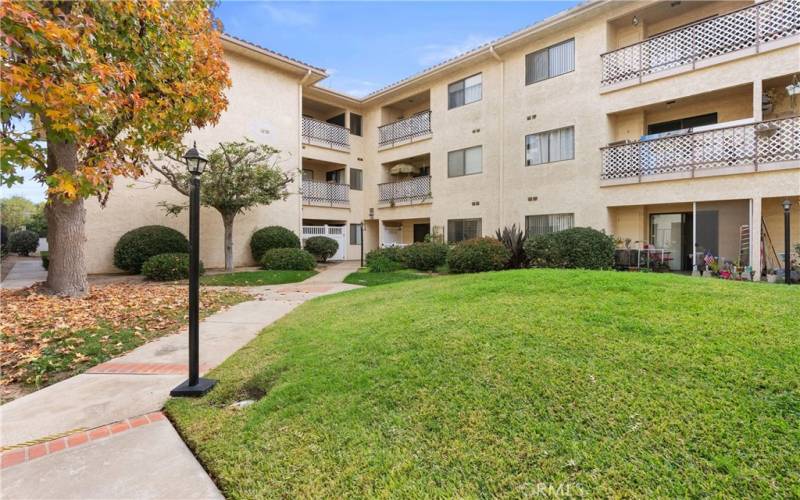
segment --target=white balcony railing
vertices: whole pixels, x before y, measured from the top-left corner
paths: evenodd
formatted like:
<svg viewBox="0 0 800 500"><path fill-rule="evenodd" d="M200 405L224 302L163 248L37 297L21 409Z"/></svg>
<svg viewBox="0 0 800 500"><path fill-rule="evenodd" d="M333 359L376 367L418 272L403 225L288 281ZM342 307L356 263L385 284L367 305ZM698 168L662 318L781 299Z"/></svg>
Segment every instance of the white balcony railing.
<svg viewBox="0 0 800 500"><path fill-rule="evenodd" d="M412 142L416 139L427 136L431 133L431 111L425 111L412 116L408 118L384 125L379 127L379 147L391 145L398 143Z"/></svg>
<svg viewBox="0 0 800 500"><path fill-rule="evenodd" d="M308 117L303 116L302 119L302 137L305 144L317 145L342 150L349 150L350 146L350 132L347 128Z"/></svg>
<svg viewBox="0 0 800 500"><path fill-rule="evenodd" d="M602 148L602 170L601 179L607 181L642 178L649 176L676 174L691 176L714 173L706 170L734 167L751 167L755 170L764 165L800 160L800 116L735 126L725 127L699 132L682 134Z"/></svg>
<svg viewBox="0 0 800 500"><path fill-rule="evenodd" d="M379 198L379 202L384 203L410 203L423 201L431 197L431 176L421 176L407 180L378 184Z"/></svg>
<svg viewBox="0 0 800 500"><path fill-rule="evenodd" d="M641 42L612 51L602 55L602 85L607 86L635 79L641 79L649 75L686 65L694 65L701 61L751 47L758 49L760 45L800 34L800 0L769 0L726 14L685 26L653 37Z"/></svg>
<svg viewBox="0 0 800 500"><path fill-rule="evenodd" d="M305 205L340 207L345 207L349 206L349 202L350 186L346 184L331 183L309 180L303 180L301 191L303 203Z"/></svg>

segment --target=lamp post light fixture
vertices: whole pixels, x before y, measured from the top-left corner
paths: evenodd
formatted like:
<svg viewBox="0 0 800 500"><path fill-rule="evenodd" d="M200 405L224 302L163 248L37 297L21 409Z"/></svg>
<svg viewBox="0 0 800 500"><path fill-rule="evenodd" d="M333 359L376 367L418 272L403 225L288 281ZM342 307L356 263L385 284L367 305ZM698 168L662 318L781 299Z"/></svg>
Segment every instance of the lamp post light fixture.
<svg viewBox="0 0 800 500"><path fill-rule="evenodd" d="M189 345L189 375L188 379L172 390L169 394L174 397L199 397L206 393L216 384L216 380L208 379L199 377L199 234L200 212L200 176L203 172L208 161L198 151L195 144L183 156L188 170L191 175L190 184L189 236L190 248L189 271L189 323L188 327Z"/></svg>
<svg viewBox="0 0 800 500"><path fill-rule="evenodd" d="M785 241L784 248L785 282L788 286L791 282L791 240L790 211L792 203L789 199L785 199L782 204L784 209L784 217Z"/></svg>

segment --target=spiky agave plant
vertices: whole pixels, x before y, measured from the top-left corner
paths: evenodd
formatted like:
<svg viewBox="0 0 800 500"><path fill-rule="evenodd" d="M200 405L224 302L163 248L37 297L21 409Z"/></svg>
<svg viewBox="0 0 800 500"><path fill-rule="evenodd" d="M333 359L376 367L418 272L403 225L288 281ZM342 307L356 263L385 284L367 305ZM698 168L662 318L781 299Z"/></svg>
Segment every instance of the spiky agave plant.
<svg viewBox="0 0 800 500"><path fill-rule="evenodd" d="M529 261L524 250L524 244L528 235L514 224L510 228L507 226L502 229L496 229L496 238L511 252L511 257L508 263L507 267L511 269L516 268L523 268L528 267Z"/></svg>

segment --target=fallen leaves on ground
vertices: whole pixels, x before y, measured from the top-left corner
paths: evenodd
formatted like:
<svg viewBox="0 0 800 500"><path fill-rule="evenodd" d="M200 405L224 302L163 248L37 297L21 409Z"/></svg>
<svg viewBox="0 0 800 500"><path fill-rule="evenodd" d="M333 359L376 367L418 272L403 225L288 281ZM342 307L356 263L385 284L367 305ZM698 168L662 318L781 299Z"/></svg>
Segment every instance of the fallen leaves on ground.
<svg viewBox="0 0 800 500"><path fill-rule="evenodd" d="M130 350L154 338L177 331L187 322L188 298L186 286L143 284L112 284L92 287L90 294L82 298L65 298L45 294L42 289L35 287L17 291L0 290L0 386L16 383L39 385L45 384L61 373L72 373L89 367ZM201 293L200 315L207 315L229 305L246 300L249 296L239 292L203 289Z"/></svg>

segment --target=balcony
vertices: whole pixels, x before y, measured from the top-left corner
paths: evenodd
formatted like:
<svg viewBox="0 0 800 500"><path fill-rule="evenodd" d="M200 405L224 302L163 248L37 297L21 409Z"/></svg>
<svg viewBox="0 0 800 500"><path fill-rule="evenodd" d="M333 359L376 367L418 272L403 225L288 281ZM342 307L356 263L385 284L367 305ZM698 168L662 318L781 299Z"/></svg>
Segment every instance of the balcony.
<svg viewBox="0 0 800 500"><path fill-rule="evenodd" d="M379 147L392 147L400 143L409 143L420 139L429 137L432 133L431 126L431 111L424 111L408 118L384 125L379 127Z"/></svg>
<svg viewBox="0 0 800 500"><path fill-rule="evenodd" d="M671 132L669 136L602 148L602 171L601 178L603 185L625 184L663 180L711 176L800 167L800 116L712 129L700 132Z"/></svg>
<svg viewBox="0 0 800 500"><path fill-rule="evenodd" d="M379 202L394 205L399 203L406 204L421 203L431 198L431 176L421 176L406 180L383 183L378 185Z"/></svg>
<svg viewBox="0 0 800 500"><path fill-rule="evenodd" d="M302 119L302 136L304 144L320 146L343 151L348 151L350 147L350 132L347 128L312 118L303 116Z"/></svg>
<svg viewBox="0 0 800 500"><path fill-rule="evenodd" d="M657 78L662 72L689 70L714 64L720 61L720 57L740 51L745 55L766 50L771 45L776 48L789 38L800 34L800 0L769 0L730 13L688 25L602 55L602 86L633 84Z"/></svg>
<svg viewBox="0 0 800 500"><path fill-rule="evenodd" d="M301 190L303 205L333 207L345 208L349 207L349 202L350 186L346 184L341 184L315 181L311 180L303 180Z"/></svg>

